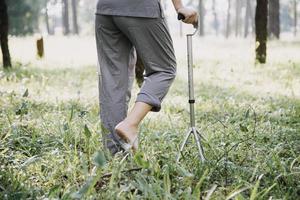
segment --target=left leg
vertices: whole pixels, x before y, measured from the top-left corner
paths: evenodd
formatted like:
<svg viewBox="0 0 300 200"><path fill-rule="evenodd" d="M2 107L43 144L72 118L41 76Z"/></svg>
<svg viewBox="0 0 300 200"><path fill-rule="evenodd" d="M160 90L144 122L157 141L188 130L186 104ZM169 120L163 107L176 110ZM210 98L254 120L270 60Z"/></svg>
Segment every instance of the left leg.
<svg viewBox="0 0 300 200"><path fill-rule="evenodd" d="M119 135L133 145L133 149L137 150L137 145L135 141L138 135L138 126L142 120L147 114L150 111L158 112L161 108L161 104L171 85L176 75L176 61L173 48L172 40L167 28L167 26L164 19L148 19L132 18L114 17L116 24L128 37L136 48L138 54L143 62L146 71L145 80L140 92L137 98L136 103L131 111L128 115L125 120L124 120L116 126L116 130Z"/></svg>

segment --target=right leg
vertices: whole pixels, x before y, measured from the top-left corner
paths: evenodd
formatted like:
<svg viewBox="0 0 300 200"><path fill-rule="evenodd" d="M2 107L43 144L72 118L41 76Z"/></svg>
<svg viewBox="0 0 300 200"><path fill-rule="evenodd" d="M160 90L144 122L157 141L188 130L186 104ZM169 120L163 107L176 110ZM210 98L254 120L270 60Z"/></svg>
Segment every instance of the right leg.
<svg viewBox="0 0 300 200"><path fill-rule="evenodd" d="M128 74L130 59L130 52L132 48L132 44L127 38L115 25L112 16L96 15L96 35L97 49L100 68L100 79L99 84L100 92L100 114L102 126L102 138L105 146L114 154L120 150L120 146L119 144L120 138L115 132L114 127L126 117L128 108L126 100L129 85Z"/></svg>

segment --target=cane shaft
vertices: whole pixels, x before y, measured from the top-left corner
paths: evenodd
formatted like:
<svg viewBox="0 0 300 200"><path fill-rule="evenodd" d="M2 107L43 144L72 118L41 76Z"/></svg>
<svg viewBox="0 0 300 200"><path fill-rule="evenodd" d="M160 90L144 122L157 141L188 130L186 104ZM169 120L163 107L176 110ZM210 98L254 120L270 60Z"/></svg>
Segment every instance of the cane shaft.
<svg viewBox="0 0 300 200"><path fill-rule="evenodd" d="M195 127L195 111L194 107L195 101L194 92L194 88L193 71L193 50L192 39L192 35L187 35L187 45L188 63L188 77L189 95L190 113L190 119L191 127Z"/></svg>

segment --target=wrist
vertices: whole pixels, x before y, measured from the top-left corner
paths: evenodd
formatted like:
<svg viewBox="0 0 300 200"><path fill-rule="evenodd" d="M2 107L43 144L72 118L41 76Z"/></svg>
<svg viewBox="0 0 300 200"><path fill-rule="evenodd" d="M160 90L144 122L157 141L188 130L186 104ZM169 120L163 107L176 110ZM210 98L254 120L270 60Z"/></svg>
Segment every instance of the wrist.
<svg viewBox="0 0 300 200"><path fill-rule="evenodd" d="M177 13L178 13L178 9L179 10L184 7L183 6L183 5L181 0L172 0L173 2L174 7Z"/></svg>

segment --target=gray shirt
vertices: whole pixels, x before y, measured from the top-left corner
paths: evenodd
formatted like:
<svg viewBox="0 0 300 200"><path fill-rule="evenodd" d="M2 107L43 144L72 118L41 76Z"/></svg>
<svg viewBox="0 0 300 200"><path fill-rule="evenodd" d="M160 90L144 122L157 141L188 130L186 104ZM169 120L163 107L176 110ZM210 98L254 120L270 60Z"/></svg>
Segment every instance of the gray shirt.
<svg viewBox="0 0 300 200"><path fill-rule="evenodd" d="M163 14L160 3L160 0L98 0L97 6L97 10L96 14L107 15L122 16L135 17L139 17L154 18L163 17Z"/></svg>

